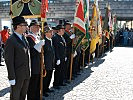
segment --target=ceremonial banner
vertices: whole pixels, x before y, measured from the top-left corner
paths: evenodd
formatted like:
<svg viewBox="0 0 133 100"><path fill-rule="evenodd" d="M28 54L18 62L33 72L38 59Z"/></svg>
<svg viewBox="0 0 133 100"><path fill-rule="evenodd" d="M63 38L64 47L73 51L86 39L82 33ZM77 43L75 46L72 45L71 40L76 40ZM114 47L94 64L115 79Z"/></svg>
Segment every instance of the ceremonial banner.
<svg viewBox="0 0 133 100"><path fill-rule="evenodd" d="M85 21L86 35L84 39L82 41L82 49L85 51L89 46L89 42L90 36L89 31L88 27L89 29L89 0L84 0L84 13Z"/></svg>
<svg viewBox="0 0 133 100"><path fill-rule="evenodd" d="M73 53L75 51L85 36L86 31L85 26L84 12L83 1L84 0L80 0L79 5L77 5L76 11L74 19L74 21L73 25L75 29L74 32L76 36L76 37L73 42Z"/></svg>
<svg viewBox="0 0 133 100"><path fill-rule="evenodd" d="M117 30L117 18L115 14L113 17L113 28L112 29L115 37Z"/></svg>
<svg viewBox="0 0 133 100"><path fill-rule="evenodd" d="M42 0L41 9L41 15L42 21L46 21L46 12L48 12L48 0Z"/></svg>
<svg viewBox="0 0 133 100"><path fill-rule="evenodd" d="M104 21L103 30L105 35L109 40L109 5L107 4L105 16Z"/></svg>
<svg viewBox="0 0 133 100"><path fill-rule="evenodd" d="M97 14L98 16L97 12L97 8L95 3L94 1L93 9L92 18L90 26L92 26L90 28L91 32L90 37L91 35L91 40L90 49L90 53L93 53L94 52L96 48L96 44L97 44L99 39L98 28L98 18Z"/></svg>
<svg viewBox="0 0 133 100"><path fill-rule="evenodd" d="M99 40L99 45L102 44L102 19L101 12L98 7L98 28Z"/></svg>
<svg viewBox="0 0 133 100"><path fill-rule="evenodd" d="M40 17L40 10L41 4L41 0L11 0L11 10L10 14L13 16L22 16L30 18L31 17Z"/></svg>

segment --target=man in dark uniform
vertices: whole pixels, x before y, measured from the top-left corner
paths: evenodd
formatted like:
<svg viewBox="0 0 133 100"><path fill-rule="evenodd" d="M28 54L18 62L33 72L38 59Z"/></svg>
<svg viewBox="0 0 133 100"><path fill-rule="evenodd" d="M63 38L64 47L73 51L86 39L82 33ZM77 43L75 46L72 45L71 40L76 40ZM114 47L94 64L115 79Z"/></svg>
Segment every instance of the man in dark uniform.
<svg viewBox="0 0 133 100"><path fill-rule="evenodd" d="M12 18L13 24L12 23L14 31L13 33L8 39L5 45L5 62L7 67L8 75L9 82L11 86L11 89L10 100L25 100L26 95L28 88L29 81L30 77L30 60L29 47L28 42L24 36L23 33L25 33L28 28L27 25L27 23L23 17L19 16Z"/></svg>
<svg viewBox="0 0 133 100"><path fill-rule="evenodd" d="M69 22L65 22L64 24L65 28L65 32L63 36L66 42L66 54L67 60L65 66L66 66L65 69L66 67L65 72L65 77L64 75L65 80L64 80L67 84L69 81L68 80L70 76L70 64L71 60L72 46L72 39L76 38L75 37L75 33L74 35L71 31L71 23Z"/></svg>
<svg viewBox="0 0 133 100"><path fill-rule="evenodd" d="M56 26L54 26L52 27L53 31L53 37L57 32Z"/></svg>
<svg viewBox="0 0 133 100"><path fill-rule="evenodd" d="M46 73L46 75L43 80L43 95L47 97L48 96L47 92L53 92L53 91L49 89L49 87L51 80L54 66L55 62L55 55L54 48L52 43L52 39L51 39L53 35L52 29L50 27L46 27L44 28L45 34L45 38L44 36L45 41L45 45L43 46L44 50L44 61Z"/></svg>
<svg viewBox="0 0 133 100"><path fill-rule="evenodd" d="M27 100L40 100L40 70L41 66L39 65L41 65L40 62L41 64L40 59L40 55L41 49L44 44L44 40L40 40L39 34L40 28L40 26L39 22L35 21L37 20L32 20L29 27L30 28L30 32L28 33L27 38L28 41L30 46L31 62L31 76L29 85L27 95Z"/></svg>
<svg viewBox="0 0 133 100"><path fill-rule="evenodd" d="M53 87L57 89L59 89L59 86L63 86L64 84L63 83L64 77L64 73L65 61L67 60L66 55L66 43L64 37L63 39L64 30L64 26L60 25L56 25L58 26L56 27L58 30L57 34L54 34L56 35L52 38L54 47L55 49L55 61L56 65L55 65L54 80Z"/></svg>

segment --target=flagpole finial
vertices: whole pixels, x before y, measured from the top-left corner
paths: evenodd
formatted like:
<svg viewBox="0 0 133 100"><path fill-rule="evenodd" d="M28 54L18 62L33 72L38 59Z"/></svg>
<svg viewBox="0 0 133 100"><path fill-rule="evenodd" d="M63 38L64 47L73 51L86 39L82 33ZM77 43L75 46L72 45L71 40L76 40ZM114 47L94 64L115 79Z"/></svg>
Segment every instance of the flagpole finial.
<svg viewBox="0 0 133 100"><path fill-rule="evenodd" d="M111 9L110 4L109 3L108 8L110 11Z"/></svg>

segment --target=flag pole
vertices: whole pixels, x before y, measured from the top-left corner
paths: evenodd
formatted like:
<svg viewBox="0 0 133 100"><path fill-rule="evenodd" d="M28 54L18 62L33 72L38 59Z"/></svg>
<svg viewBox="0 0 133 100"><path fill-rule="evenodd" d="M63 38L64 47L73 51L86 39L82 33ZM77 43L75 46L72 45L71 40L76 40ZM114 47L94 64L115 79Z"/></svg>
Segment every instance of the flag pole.
<svg viewBox="0 0 133 100"><path fill-rule="evenodd" d="M72 79L72 70L73 60L74 56L73 47L74 40L72 38L72 51L71 56L70 69L70 82Z"/></svg>
<svg viewBox="0 0 133 100"><path fill-rule="evenodd" d="M82 54L83 56L83 60L82 58L83 62L83 67L81 68L84 68L85 63L84 65L85 61L84 63L85 55L85 51L84 49Z"/></svg>
<svg viewBox="0 0 133 100"><path fill-rule="evenodd" d="M109 35L109 44L108 42L109 52L110 50L110 33Z"/></svg>
<svg viewBox="0 0 133 100"><path fill-rule="evenodd" d="M43 94L43 71L44 67L43 60L43 47L41 50L41 71L40 84L40 100L42 100Z"/></svg>
<svg viewBox="0 0 133 100"><path fill-rule="evenodd" d="M41 71L40 84L40 100L42 100L43 94L43 77L47 76L46 75L46 71L44 61L44 51L42 46L41 53ZM42 37L44 34L44 23L46 20L46 13L48 10L48 0L42 0L41 9L41 15L40 13L41 17L42 31Z"/></svg>
<svg viewBox="0 0 133 100"><path fill-rule="evenodd" d="M70 70L70 82L72 79L72 71L73 59L74 55L75 54L71 53L71 57Z"/></svg>
<svg viewBox="0 0 133 100"><path fill-rule="evenodd" d="M88 57L89 55L88 62L88 66L90 62L90 41L89 44L89 48L88 46L89 50L89 52L88 50L89 54Z"/></svg>
<svg viewBox="0 0 133 100"><path fill-rule="evenodd" d="M46 76L46 71L45 71L45 64L44 64L44 50L43 50L43 47L41 48L41 76L40 76L40 100L42 100L42 97L43 97L43 77L45 77ZM41 30L42 30L42 36L44 34L44 21L41 21L41 24L42 24L42 29ZM45 73L44 72L45 71ZM44 74L45 74L45 75Z"/></svg>
<svg viewBox="0 0 133 100"><path fill-rule="evenodd" d="M99 49L100 51L99 46L99 42L97 48L98 49L97 52L97 58L99 58Z"/></svg>
<svg viewBox="0 0 133 100"><path fill-rule="evenodd" d="M105 37L104 33L103 32L103 36L102 47L102 56L104 53L104 49Z"/></svg>

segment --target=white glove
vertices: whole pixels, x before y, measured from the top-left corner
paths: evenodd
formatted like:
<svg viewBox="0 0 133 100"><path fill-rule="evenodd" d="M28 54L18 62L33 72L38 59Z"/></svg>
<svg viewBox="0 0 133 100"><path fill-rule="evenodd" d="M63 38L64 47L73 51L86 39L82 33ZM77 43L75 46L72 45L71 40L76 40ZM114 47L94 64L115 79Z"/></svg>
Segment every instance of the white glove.
<svg viewBox="0 0 133 100"><path fill-rule="evenodd" d="M77 53L75 50L74 55L75 58L77 54Z"/></svg>
<svg viewBox="0 0 133 100"><path fill-rule="evenodd" d="M43 45L41 46L45 45L45 40L43 39L44 40L39 40L41 41L37 44Z"/></svg>
<svg viewBox="0 0 133 100"><path fill-rule="evenodd" d="M67 57L65 57L65 61L67 61Z"/></svg>
<svg viewBox="0 0 133 100"><path fill-rule="evenodd" d="M70 37L70 39L74 39L75 38L75 34L72 34Z"/></svg>
<svg viewBox="0 0 133 100"><path fill-rule="evenodd" d="M13 80L9 80L10 85L15 85L16 82L15 79Z"/></svg>
<svg viewBox="0 0 133 100"><path fill-rule="evenodd" d="M95 57L95 53L92 54L93 58Z"/></svg>
<svg viewBox="0 0 133 100"><path fill-rule="evenodd" d="M59 65L61 63L60 60L57 60L56 66L57 65Z"/></svg>
<svg viewBox="0 0 133 100"><path fill-rule="evenodd" d="M40 40L40 42L35 45L34 48L39 52L41 52L41 49L44 44L45 44L45 40L43 39L44 40Z"/></svg>

